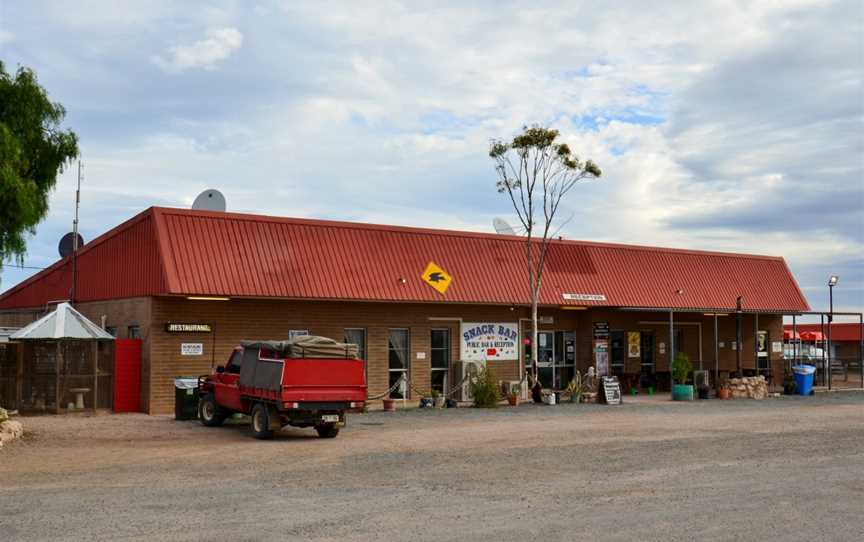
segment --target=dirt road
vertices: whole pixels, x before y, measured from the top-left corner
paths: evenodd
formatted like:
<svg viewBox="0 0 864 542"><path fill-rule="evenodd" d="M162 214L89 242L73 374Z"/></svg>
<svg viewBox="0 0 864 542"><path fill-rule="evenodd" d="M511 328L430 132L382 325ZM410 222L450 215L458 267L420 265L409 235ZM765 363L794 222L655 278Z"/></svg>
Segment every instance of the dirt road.
<svg viewBox="0 0 864 542"><path fill-rule="evenodd" d="M787 398L764 401L707 401L684 404L658 400L614 407L595 405L524 406L487 411L469 409L380 413L354 416L336 440L318 439L312 430L288 430L269 443L250 438L247 425L207 429L195 423L141 415L24 418L30 436L0 451L0 540L432 540L733 540L861 540L864 533L864 394L843 393L807 398Z"/></svg>

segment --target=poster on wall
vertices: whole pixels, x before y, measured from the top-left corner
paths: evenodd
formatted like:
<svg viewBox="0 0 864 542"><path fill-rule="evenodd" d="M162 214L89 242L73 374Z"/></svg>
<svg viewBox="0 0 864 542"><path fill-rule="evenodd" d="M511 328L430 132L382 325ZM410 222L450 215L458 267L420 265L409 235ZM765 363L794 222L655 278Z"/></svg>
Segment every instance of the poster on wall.
<svg viewBox="0 0 864 542"><path fill-rule="evenodd" d="M203 355L203 343L181 343L181 356L199 356Z"/></svg>
<svg viewBox="0 0 864 542"><path fill-rule="evenodd" d="M593 336L594 340L593 349L595 365L598 376L604 376L609 374L608 348L609 340L609 327L608 322L593 322Z"/></svg>
<svg viewBox="0 0 864 542"><path fill-rule="evenodd" d="M461 325L460 342L461 361L502 360L518 360L518 323L491 323L463 322Z"/></svg>
<svg viewBox="0 0 864 542"><path fill-rule="evenodd" d="M608 360L608 339L595 339L594 344L594 354L597 374L600 376L608 375L609 371Z"/></svg>
<svg viewBox="0 0 864 542"><path fill-rule="evenodd" d="M763 331L759 331L757 335L757 353L758 357L768 357L767 332Z"/></svg>
<svg viewBox="0 0 864 542"><path fill-rule="evenodd" d="M628 332L628 358L639 358L641 355L640 344L641 346L640 337L640 332Z"/></svg>

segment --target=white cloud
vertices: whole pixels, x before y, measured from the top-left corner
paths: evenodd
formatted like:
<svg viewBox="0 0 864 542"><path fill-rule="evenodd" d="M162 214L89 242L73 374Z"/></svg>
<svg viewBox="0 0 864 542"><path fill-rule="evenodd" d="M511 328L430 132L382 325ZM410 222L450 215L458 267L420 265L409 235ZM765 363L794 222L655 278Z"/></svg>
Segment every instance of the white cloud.
<svg viewBox="0 0 864 542"><path fill-rule="evenodd" d="M195 42L191 44L172 47L166 56L154 56L152 60L165 71L172 72L178 72L193 68L214 69L216 65L227 58L242 46L243 36L241 32L235 28L229 27L207 30L206 38Z"/></svg>
<svg viewBox="0 0 864 542"><path fill-rule="evenodd" d="M635 0L587 6L565 1L475 5L441 2L429 7L404 2L346 3L337 8L309 3L227 3L214 10L170 2L130 14L87 2L79 19L94 22L84 33L57 16L43 32L39 16L23 17L18 39L37 34L51 37L32 43L32 68L70 112L70 125L81 131L91 197L94 235L148 204L188 205L201 189L212 186L225 192L232 210L489 230L491 216L508 214L508 204L494 192L494 174L485 151L490 137L505 137L525 123L546 123L558 128L580 156L597 160L605 178L575 191L567 209L575 216L564 231L566 237L784 255L816 306L821 306L822 278L829 267L843 276L845 306L864 308L864 228L862 68L860 8L855 1L674 2L651 6ZM43 232L65 220L70 203L62 178ZM164 43L201 28L217 28L193 44L195 34L166 51ZM34 258L57 240L31 244ZM150 58L165 74L139 68ZM242 47L242 62L225 62Z"/></svg>

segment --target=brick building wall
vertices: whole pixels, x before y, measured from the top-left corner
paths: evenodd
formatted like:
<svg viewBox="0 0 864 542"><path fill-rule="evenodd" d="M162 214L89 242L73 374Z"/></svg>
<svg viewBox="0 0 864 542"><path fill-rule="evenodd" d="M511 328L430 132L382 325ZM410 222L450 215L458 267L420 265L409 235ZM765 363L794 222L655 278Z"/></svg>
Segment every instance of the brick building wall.
<svg viewBox="0 0 864 542"><path fill-rule="evenodd" d="M450 329L450 358L453 363L460 359L459 344L460 322L519 322L521 333L527 333L530 327L529 310L523 307L444 304L379 303L237 299L226 301L196 301L178 297L147 297L78 304L77 309L98 324L105 315L106 326L117 328L118 337L128 337L129 326L138 326L142 340L142 406L149 414L172 412L174 399L173 380L178 375L195 376L210 372L213 365L224 364L233 348L242 339L287 339L290 330L306 330L311 334L343 340L345 328L366 329L369 394L376 395L388 389L388 335L390 329L407 329L409 333L410 378L416 389L430 389L431 329ZM627 312L604 310L567 311L556 308L541 308L539 315L552 318L552 322L539 326L542 331L575 331L577 367L582 370L593 364L593 322L608 322L610 330L653 332L655 370L668 376L669 358L668 312ZM675 313L676 330L681 330L682 342L677 348L686 352L697 369L701 360L705 369L714 370L714 341L713 318L699 313ZM730 373L736 369L735 333L735 315L718 317L719 341L724 344L719 350L719 369ZM757 328L768 332L769 353L776 384L782 380L782 353L773 352L769 343L782 340L782 316L759 315ZM743 320L742 368L755 369L754 336L754 315L745 315ZM500 380L520 380L519 361L498 361L490 364ZM165 330L165 323L206 323L212 326L212 333L170 333ZM0 325L24 325L42 314L32 312L19 313L0 313ZM202 343L204 352L199 356L181 356L181 343ZM639 370L640 358L626 358L626 370L634 374ZM451 371L451 384L460 379Z"/></svg>

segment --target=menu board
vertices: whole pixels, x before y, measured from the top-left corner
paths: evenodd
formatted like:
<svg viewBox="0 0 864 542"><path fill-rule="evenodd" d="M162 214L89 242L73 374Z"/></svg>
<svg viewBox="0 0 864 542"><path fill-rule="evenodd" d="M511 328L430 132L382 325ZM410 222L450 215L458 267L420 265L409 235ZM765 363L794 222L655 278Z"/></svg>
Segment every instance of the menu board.
<svg viewBox="0 0 864 542"><path fill-rule="evenodd" d="M620 385L617 377L602 377L601 386L602 384L603 397L604 403L610 405L616 405L621 404L621 394Z"/></svg>

